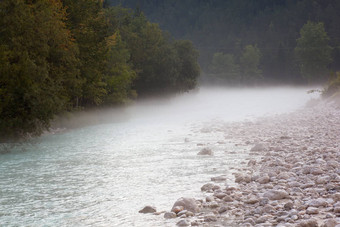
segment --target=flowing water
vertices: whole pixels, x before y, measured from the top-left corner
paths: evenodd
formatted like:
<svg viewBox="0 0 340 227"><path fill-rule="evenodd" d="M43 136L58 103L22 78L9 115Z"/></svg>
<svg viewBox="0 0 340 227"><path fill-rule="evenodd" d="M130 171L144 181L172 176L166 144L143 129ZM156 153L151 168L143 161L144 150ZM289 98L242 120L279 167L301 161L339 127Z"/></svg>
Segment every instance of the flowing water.
<svg viewBox="0 0 340 227"><path fill-rule="evenodd" d="M105 123L83 127L55 134L47 134L28 143L15 146L11 152L0 156L0 226L174 226L175 220L166 220L161 216L137 213L146 205L156 206L158 210L170 210L173 203L182 196L201 198L200 187L214 176L224 174L230 166L236 165L246 157L247 152L232 145L234 141L217 142L225 140L222 132L203 133L201 129L213 122L222 122L241 121L267 115L290 112L304 106L314 95L307 94L307 88L227 89L217 88L213 89L202 88L198 91L181 95L165 100L145 101L120 110L120 116L124 115L119 121L115 120L117 110L113 110L111 114L106 113L106 117L112 115L112 122L107 119ZM203 142L214 150L215 155L210 157L195 155L202 147L196 145ZM237 152L235 157L225 155L225 149L232 149ZM231 175L227 182L232 183Z"/></svg>

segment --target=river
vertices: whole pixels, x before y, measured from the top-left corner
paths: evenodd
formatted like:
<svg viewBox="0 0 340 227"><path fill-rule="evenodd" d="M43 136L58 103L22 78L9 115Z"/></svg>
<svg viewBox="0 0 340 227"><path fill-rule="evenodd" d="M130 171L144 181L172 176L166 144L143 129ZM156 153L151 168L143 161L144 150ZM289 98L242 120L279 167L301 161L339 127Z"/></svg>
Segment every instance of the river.
<svg viewBox="0 0 340 227"><path fill-rule="evenodd" d="M298 88L279 87L275 88L232 89L220 88L202 88L197 91L176 96L169 99L159 99L137 103L121 110L113 110L111 114L106 113L106 117L112 115L112 120L104 123L86 126L53 134L46 134L41 137L13 147L11 152L0 156L0 226L174 226L175 220L166 220L161 216L137 213L146 205L154 205L158 211L171 209L172 204L182 196L201 198L200 187L214 176L224 174L230 166L237 165L247 156L247 151L237 147L232 140L227 141L222 132L207 133L202 129L218 122L226 122L250 120L263 116L290 112L302 107L317 94L307 94L308 88ZM201 143L213 149L216 155L209 157L196 155L202 147L197 146ZM225 150L235 150L235 156L225 156ZM115 121L116 111L125 116L118 121ZM228 179L232 185L233 178Z"/></svg>

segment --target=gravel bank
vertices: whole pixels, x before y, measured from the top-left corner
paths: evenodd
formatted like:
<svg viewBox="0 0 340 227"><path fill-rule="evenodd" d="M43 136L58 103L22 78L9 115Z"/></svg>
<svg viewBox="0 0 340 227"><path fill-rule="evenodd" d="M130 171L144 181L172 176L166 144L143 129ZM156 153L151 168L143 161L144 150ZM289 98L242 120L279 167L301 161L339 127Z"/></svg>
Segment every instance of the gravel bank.
<svg viewBox="0 0 340 227"><path fill-rule="evenodd" d="M340 110L329 104L321 103L315 106L302 109L293 113L259 119L257 121L228 124L221 124L213 126L211 130L218 130L224 132L226 140L232 138L236 141L243 141L239 145L249 148L249 159L241 166L233 170L236 184L229 182L222 176L217 176L201 188L207 198L203 200L196 200L196 204L199 208L199 212L186 211L186 204L173 207L172 212L164 213L166 218L178 218L177 226L289 226L312 227L316 226L335 227L340 227Z"/></svg>

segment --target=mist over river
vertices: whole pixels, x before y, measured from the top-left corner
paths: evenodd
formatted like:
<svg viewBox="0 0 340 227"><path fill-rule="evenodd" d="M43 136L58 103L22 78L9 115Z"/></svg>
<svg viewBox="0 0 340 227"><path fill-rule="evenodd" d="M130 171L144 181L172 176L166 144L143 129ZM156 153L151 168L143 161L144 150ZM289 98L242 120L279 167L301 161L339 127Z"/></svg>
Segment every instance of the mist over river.
<svg viewBox="0 0 340 227"><path fill-rule="evenodd" d="M260 117L291 112L303 107L309 100L319 95L306 93L312 88L301 87L295 88L285 87L244 89L204 88L167 99L144 100L121 110L114 110L105 116L112 116L112 121L65 131L61 133L47 134L28 143L15 146L11 152L0 156L0 226L174 226L174 220L166 220L161 216L137 213L146 205L154 205L158 211L169 210L177 199L183 196L202 198L200 187L214 176L224 174L229 167L239 165L248 155L244 148L236 146L232 138L225 138L223 132L206 133L205 129L220 122L249 121ZM216 155L210 157L197 155L201 148L200 143L211 148ZM225 156L226 149L235 151L235 155ZM227 181L233 183L233 176L229 175ZM116 115L123 116L119 121L115 120Z"/></svg>

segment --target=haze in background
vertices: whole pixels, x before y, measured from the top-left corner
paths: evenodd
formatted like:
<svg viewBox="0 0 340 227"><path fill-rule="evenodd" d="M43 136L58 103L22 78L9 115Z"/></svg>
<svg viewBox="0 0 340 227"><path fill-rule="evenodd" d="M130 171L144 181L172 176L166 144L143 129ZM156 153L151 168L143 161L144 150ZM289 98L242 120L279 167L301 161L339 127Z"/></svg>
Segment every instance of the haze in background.
<svg viewBox="0 0 340 227"><path fill-rule="evenodd" d="M307 94L308 88L287 88L228 89L222 88L202 88L196 91L168 99L157 99L141 102L124 110L115 110L111 112L111 117L122 116L119 121L109 119L110 111L106 111L103 116L98 112L90 118L107 118L99 124L66 131L63 133L49 134L36 139L32 143L19 145L13 152L0 156L0 224L7 226L15 226L22 225L35 226L39 225L56 226L92 225L99 226L173 226L176 220L166 220L160 216L139 214L138 212L144 205L154 205L159 210L170 210L173 203L181 196L201 197L200 187L212 177L227 173L228 167L239 165L247 156L247 151L235 146L233 140L227 141L222 132L203 133L201 129L211 127L232 121L252 120L256 117L290 112L302 107L317 94ZM207 144L216 154L211 157L196 156L200 149L198 143ZM235 156L225 156L228 150L236 151ZM228 176L228 182L233 182L233 176ZM216 141L223 141L227 144L220 144Z"/></svg>

